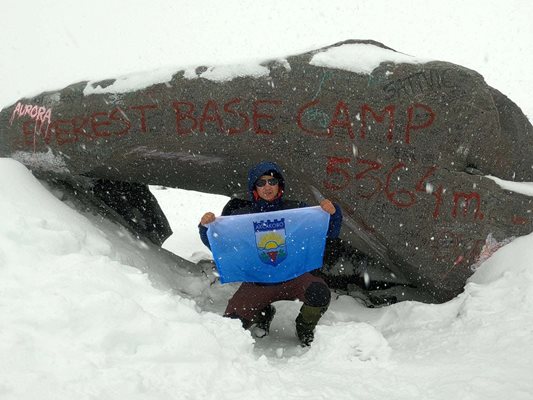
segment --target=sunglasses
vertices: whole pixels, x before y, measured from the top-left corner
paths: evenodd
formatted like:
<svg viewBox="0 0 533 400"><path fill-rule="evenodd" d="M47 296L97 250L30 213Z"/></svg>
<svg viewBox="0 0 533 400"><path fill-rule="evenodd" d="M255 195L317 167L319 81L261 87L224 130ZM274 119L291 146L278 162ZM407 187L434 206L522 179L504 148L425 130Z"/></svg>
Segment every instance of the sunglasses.
<svg viewBox="0 0 533 400"><path fill-rule="evenodd" d="M275 178L271 178L269 179L258 179L255 184L256 187L262 187L266 185L268 182L269 186L275 186L279 184L279 179Z"/></svg>

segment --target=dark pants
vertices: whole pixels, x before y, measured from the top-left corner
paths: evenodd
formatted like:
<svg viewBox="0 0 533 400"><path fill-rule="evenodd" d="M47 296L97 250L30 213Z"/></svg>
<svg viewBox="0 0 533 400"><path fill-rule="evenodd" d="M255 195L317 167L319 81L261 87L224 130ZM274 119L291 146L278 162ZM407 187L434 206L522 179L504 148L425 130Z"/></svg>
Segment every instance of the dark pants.
<svg viewBox="0 0 533 400"><path fill-rule="evenodd" d="M224 315L227 317L238 318L244 321L253 321L256 316L264 309L273 302L281 300L300 300L305 304L314 307L328 307L331 294L324 280L309 273L305 273L297 278L277 284L271 284L243 283L229 301Z"/></svg>

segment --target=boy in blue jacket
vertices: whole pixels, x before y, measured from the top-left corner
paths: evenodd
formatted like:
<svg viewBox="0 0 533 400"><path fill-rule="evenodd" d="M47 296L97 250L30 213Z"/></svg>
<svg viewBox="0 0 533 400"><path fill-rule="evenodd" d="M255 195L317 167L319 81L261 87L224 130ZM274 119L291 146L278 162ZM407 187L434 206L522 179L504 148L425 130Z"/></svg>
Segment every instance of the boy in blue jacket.
<svg viewBox="0 0 533 400"><path fill-rule="evenodd" d="M275 309L272 303L280 300L299 300L303 303L296 321L296 332L302 346L308 346L314 340L314 330L319 320L328 308L331 296L330 290L324 280L308 272L293 279L273 284L243 282L228 303L224 316L240 319L245 330L255 325L254 333L258 337L266 336L275 313ZM248 189L252 200L231 199L223 209L222 215L230 215L258 213L304 207L308 205L302 202L283 199L285 183L280 167L272 162L261 162L250 170L248 176ZM330 220L327 238L338 238L342 222L342 214L339 206L326 199L320 202L322 209L330 214ZM210 248L207 233L207 225L215 220L215 215L211 212L207 212L202 216L199 226L200 236L204 244Z"/></svg>

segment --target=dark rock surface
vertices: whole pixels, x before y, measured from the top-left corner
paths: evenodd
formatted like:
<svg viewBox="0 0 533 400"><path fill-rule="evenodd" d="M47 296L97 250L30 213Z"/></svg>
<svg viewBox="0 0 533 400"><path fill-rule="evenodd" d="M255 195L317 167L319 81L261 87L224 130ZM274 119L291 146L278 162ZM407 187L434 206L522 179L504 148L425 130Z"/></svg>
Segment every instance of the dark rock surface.
<svg viewBox="0 0 533 400"><path fill-rule="evenodd" d="M143 237L160 246L163 245L164 241L173 234L169 223L158 203L156 199L150 191L147 185L131 182L121 182L98 179L91 188L91 193L109 207L121 216L126 226Z"/></svg>
<svg viewBox="0 0 533 400"><path fill-rule="evenodd" d="M176 72L168 81L125 92L117 89L124 81L111 79L97 83L83 82L29 99L23 99L0 112L0 156L17 158L41 176L80 176L139 184L155 184L236 196L245 194L246 172L251 165L267 158L284 166L289 187L288 196L314 203L323 195L341 204L345 215L344 240L390 268L398 277L427 290L440 302L460 293L488 238L500 242L514 236L532 232L531 198L501 189L487 175L515 181L533 181L533 128L518 106L495 89L488 86L481 75L467 68L442 61L421 62L371 41L349 41L315 51L248 67L201 67ZM368 54L382 62L368 63Z"/></svg>

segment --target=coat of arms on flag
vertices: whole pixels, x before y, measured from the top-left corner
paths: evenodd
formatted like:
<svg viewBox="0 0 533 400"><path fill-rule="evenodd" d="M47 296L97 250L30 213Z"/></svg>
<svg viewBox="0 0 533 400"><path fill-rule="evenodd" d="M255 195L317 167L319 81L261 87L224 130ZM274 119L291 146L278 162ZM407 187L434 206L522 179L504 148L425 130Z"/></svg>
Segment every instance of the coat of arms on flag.
<svg viewBox="0 0 533 400"><path fill-rule="evenodd" d="M259 257L262 262L266 264L275 266L281 263L287 256L287 247L285 241L286 234L285 229L285 218L278 219L262 221L253 222L256 240L256 245Z"/></svg>
<svg viewBox="0 0 533 400"><path fill-rule="evenodd" d="M315 206L256 214L248 214L217 217L208 227L208 238L222 283L235 282L277 283L292 279L304 273L321 267L330 216L319 207Z"/></svg>

